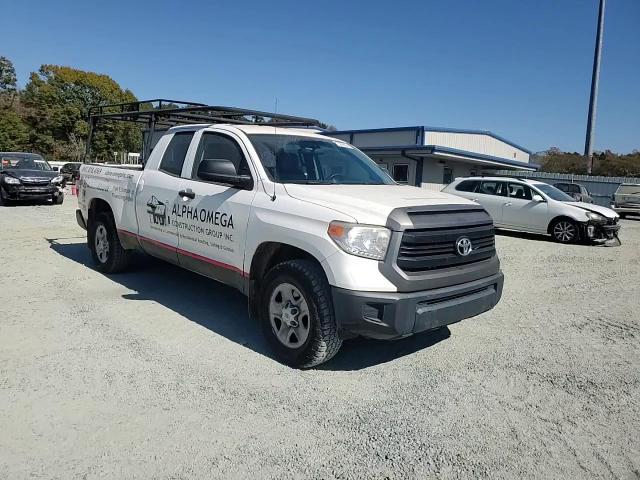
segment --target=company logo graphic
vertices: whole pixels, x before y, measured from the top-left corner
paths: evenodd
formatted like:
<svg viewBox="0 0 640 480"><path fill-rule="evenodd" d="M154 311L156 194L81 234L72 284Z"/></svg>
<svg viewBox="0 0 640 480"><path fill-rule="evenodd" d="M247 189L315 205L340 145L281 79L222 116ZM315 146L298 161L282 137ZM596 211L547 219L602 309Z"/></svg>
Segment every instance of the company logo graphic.
<svg viewBox="0 0 640 480"><path fill-rule="evenodd" d="M469 255L472 251L472 244L470 239L466 237L462 237L457 240L455 245L457 253L461 256L465 256Z"/></svg>
<svg viewBox="0 0 640 480"><path fill-rule="evenodd" d="M168 224L168 218L165 203L161 202L153 195L147 203L147 211L149 214L151 223L158 225L164 225Z"/></svg>

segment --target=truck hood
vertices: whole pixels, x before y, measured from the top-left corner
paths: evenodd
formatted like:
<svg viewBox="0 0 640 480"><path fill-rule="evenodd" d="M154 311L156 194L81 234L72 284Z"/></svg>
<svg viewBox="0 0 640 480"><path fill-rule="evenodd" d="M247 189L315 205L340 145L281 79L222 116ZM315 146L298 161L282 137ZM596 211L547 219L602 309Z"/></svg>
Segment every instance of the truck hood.
<svg viewBox="0 0 640 480"><path fill-rule="evenodd" d="M476 205L472 202L456 196L440 192L431 191L416 187L397 185L325 185L285 184L285 189L290 196L297 199L326 207L352 217L359 223L378 225L385 225L389 214L396 208L405 207L443 205Z"/></svg>
<svg viewBox="0 0 640 480"><path fill-rule="evenodd" d="M614 211L609 208L593 204L582 202L564 202L565 204L602 215L608 218L613 219L619 215Z"/></svg>

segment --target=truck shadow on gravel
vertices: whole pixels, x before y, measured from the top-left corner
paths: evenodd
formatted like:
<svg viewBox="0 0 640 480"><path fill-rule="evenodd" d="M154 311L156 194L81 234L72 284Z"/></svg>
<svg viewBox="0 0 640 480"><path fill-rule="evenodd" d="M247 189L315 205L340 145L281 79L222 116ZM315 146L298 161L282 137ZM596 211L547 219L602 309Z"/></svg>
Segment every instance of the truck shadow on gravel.
<svg viewBox="0 0 640 480"><path fill-rule="evenodd" d="M257 323L248 317L246 297L237 290L178 267L143 255L135 255L129 272L107 276L113 281L135 292L122 295L124 299L132 301L148 300L153 301L214 332L257 353L276 361ZM451 332L446 328L396 341L386 342L359 338L346 341L336 357L315 369L321 370L342 371L358 370L388 362L431 346L449 337ZM47 239L53 251L94 271L91 255L85 243L69 243L70 239Z"/></svg>

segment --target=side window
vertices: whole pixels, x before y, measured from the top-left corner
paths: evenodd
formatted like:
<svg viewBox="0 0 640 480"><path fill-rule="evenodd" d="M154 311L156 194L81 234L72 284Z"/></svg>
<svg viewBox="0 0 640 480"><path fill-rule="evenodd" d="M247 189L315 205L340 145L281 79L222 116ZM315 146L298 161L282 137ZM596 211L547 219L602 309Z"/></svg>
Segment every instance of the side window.
<svg viewBox="0 0 640 480"><path fill-rule="evenodd" d="M177 132L170 141L165 151L159 166L159 170L173 175L180 176L188 149L194 134L194 132Z"/></svg>
<svg viewBox="0 0 640 480"><path fill-rule="evenodd" d="M472 192L475 191L479 183L478 181L470 180L465 180L458 184L455 189L458 191L468 192Z"/></svg>
<svg viewBox="0 0 640 480"><path fill-rule="evenodd" d="M403 184L408 184L408 164L393 164L393 179L397 182Z"/></svg>
<svg viewBox="0 0 640 480"><path fill-rule="evenodd" d="M191 175L193 179L198 179L197 172L201 162L204 160L223 159L229 160L234 164L237 174L242 175L250 175L250 170L245 157L240 147L235 140L223 134L208 132L204 132L197 150Z"/></svg>
<svg viewBox="0 0 640 480"><path fill-rule="evenodd" d="M510 197L526 200L532 200L532 192L529 186L518 184L510 183L508 187Z"/></svg>
<svg viewBox="0 0 640 480"><path fill-rule="evenodd" d="M488 195L506 196L504 183L495 181L484 181L480 183L480 187L476 192Z"/></svg>

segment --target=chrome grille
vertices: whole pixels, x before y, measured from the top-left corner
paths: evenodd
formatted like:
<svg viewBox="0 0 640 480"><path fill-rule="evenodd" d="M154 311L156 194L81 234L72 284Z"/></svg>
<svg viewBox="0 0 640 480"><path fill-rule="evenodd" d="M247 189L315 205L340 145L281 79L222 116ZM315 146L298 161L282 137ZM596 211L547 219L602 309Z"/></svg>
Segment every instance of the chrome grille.
<svg viewBox="0 0 640 480"><path fill-rule="evenodd" d="M466 265L488 259L495 255L495 236L493 223L491 217L482 209L465 209L460 211L450 210L443 212L434 211L420 212L413 212L409 215L415 223L423 227L404 231L397 257L397 265L404 271L409 273L429 271ZM465 256L459 254L456 249L456 242L463 236L471 240L472 252Z"/></svg>

